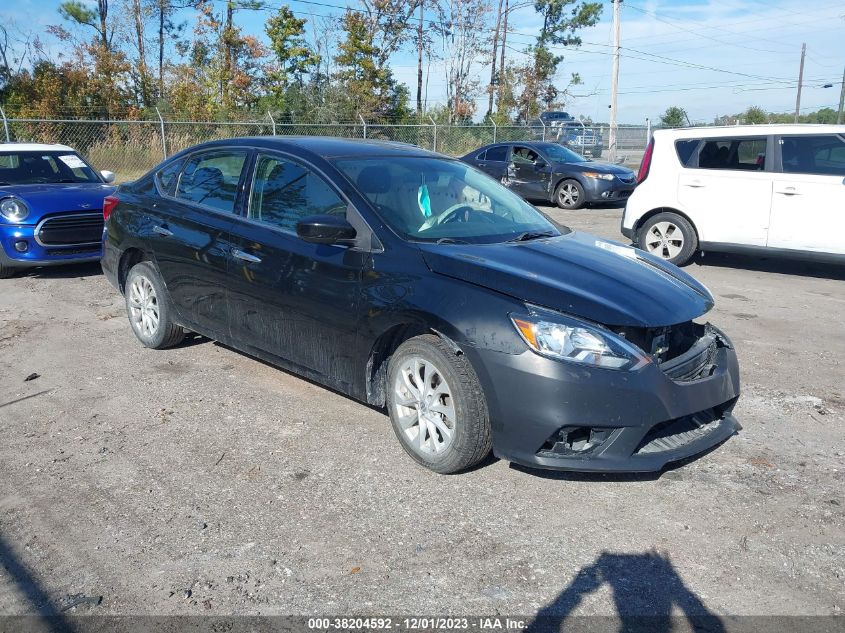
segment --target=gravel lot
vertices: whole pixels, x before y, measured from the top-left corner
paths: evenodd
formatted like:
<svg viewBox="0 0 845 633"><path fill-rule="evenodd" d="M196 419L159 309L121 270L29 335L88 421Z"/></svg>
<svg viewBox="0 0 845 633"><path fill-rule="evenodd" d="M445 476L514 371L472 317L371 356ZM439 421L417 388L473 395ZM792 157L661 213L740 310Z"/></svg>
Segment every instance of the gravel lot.
<svg viewBox="0 0 845 633"><path fill-rule="evenodd" d="M845 271L837 268L710 256L686 269L710 287L718 302L708 319L724 328L738 345L745 391L735 412L745 429L708 455L657 476L590 476L529 471L492 460L471 473L441 477L416 466L402 451L385 414L199 337L168 352L142 349L130 331L121 299L93 266L43 270L0 284L0 614L50 612L117 614L533 614L546 607L546 613L607 614L840 614L845 606ZM568 225L620 241L618 208L549 213Z"/></svg>

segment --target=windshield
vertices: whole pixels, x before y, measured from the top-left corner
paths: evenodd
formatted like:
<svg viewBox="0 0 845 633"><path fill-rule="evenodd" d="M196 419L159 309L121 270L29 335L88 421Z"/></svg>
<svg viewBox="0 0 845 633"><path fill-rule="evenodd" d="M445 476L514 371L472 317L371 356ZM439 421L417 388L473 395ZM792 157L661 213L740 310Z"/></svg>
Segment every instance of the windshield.
<svg viewBox="0 0 845 633"><path fill-rule="evenodd" d="M556 162L572 163L585 162L589 162L588 159L561 145L550 143L546 143L537 145L540 150L546 154L551 161Z"/></svg>
<svg viewBox="0 0 845 633"><path fill-rule="evenodd" d="M560 235L560 231L537 210L493 179L463 163L447 159L393 156L380 158L337 160L336 165L376 209L381 217L389 226L406 239L424 241L437 241L465 243L494 243L533 236Z"/></svg>
<svg viewBox="0 0 845 633"><path fill-rule="evenodd" d="M79 155L71 151L24 151L18 152L0 151L0 185L13 185L47 183L97 183L101 182L100 178L83 160Z"/></svg>

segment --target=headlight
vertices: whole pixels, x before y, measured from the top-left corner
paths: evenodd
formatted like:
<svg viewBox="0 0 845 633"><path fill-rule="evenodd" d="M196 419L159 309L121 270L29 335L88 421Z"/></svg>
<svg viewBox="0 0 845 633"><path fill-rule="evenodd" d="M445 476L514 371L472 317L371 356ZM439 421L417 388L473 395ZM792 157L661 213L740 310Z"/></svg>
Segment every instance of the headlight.
<svg viewBox="0 0 845 633"><path fill-rule="evenodd" d="M559 313L544 312L530 315L510 314L512 322L523 339L536 352L547 357L601 368L633 371L650 362L650 358L633 345L616 335L601 328Z"/></svg>
<svg viewBox="0 0 845 633"><path fill-rule="evenodd" d="M588 178L591 178L605 180L613 180L615 175L611 174L592 172L584 172L583 175Z"/></svg>
<svg viewBox="0 0 845 633"><path fill-rule="evenodd" d="M0 200L0 215L12 222L21 222L28 216L29 210L25 203L20 199L11 197L8 197Z"/></svg>

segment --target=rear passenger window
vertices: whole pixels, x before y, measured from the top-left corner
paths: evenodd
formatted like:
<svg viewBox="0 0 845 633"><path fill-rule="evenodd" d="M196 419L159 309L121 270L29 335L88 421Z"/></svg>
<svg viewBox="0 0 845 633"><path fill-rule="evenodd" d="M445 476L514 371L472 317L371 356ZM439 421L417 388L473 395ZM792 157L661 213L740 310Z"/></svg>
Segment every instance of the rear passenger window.
<svg viewBox="0 0 845 633"><path fill-rule="evenodd" d="M785 136L780 139L783 170L786 173L799 173L821 175L845 176L845 142L840 136L830 135L798 136Z"/></svg>
<svg viewBox="0 0 845 633"><path fill-rule="evenodd" d="M294 161L270 156L260 156L257 162L250 199L249 217L269 224L295 235L296 222L309 215L324 214L346 217L347 204L321 177L306 167Z"/></svg>
<svg viewBox="0 0 845 633"><path fill-rule="evenodd" d="M187 163L180 177L176 194L178 198L207 206L223 212L233 213L236 199L238 185L247 157L247 151L227 151L223 152L205 153L191 158Z"/></svg>
<svg viewBox="0 0 845 633"><path fill-rule="evenodd" d="M489 148L486 152L486 156L485 160L490 161L505 162L507 159L507 146L497 146Z"/></svg>
<svg viewBox="0 0 845 633"><path fill-rule="evenodd" d="M723 139L705 140L698 153L698 167L706 169L755 171L761 171L765 169L767 138L762 136L757 138L731 139L732 138Z"/></svg>

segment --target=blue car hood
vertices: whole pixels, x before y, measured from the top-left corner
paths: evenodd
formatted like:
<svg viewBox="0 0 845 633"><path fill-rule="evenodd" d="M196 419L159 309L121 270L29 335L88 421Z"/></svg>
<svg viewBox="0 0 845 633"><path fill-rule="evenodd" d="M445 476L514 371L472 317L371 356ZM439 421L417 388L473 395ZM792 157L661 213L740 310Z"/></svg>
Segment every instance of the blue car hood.
<svg viewBox="0 0 845 633"><path fill-rule="evenodd" d="M103 199L115 191L116 186L100 183L56 183L52 184L41 184L0 186L0 197L15 196L21 199L26 203L30 210L29 216L25 219L26 224L38 222L42 216L59 212L87 211L94 212L101 211L103 204Z"/></svg>
<svg viewBox="0 0 845 633"><path fill-rule="evenodd" d="M526 242L482 245L422 244L420 248L427 265L434 272L482 286L527 302L611 326L659 327L677 324L697 318L713 307L714 301L708 289L675 266L633 248L580 232L573 232L559 237Z"/></svg>

